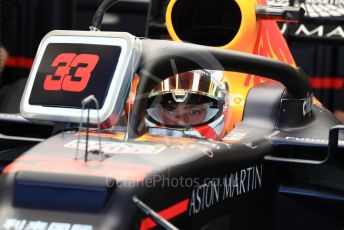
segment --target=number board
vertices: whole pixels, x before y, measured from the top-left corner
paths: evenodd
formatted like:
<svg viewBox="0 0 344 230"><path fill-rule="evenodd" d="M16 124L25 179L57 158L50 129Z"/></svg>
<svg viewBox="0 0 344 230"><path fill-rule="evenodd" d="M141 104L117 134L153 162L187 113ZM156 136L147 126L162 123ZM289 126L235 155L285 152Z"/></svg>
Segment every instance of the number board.
<svg viewBox="0 0 344 230"><path fill-rule="evenodd" d="M101 109L102 107L110 84L118 63L118 59L121 51L121 47L117 46L94 45L84 44L49 44L46 50L38 69L29 101L30 105L39 105L61 107L68 107L81 108L81 101L86 97L92 94L96 97L99 102Z"/></svg>
<svg viewBox="0 0 344 230"><path fill-rule="evenodd" d="M138 44L134 36L126 33L105 32L71 31L54 31L46 35L42 41L36 56L21 102L21 112L24 117L29 119L47 121L79 122L81 114L81 101L90 95L94 95L99 103L99 111L97 111L94 103L90 103L90 119L91 123L97 123L99 114L100 122L105 122L111 115L111 119L118 117L122 113L129 87L130 81L135 72L136 67L133 63L138 63L139 54L135 56Z"/></svg>

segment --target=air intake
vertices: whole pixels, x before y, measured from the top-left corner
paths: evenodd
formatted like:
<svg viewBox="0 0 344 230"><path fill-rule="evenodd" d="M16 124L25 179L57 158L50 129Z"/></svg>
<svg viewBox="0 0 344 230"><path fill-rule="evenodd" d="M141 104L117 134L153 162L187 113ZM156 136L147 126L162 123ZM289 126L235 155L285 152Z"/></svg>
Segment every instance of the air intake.
<svg viewBox="0 0 344 230"><path fill-rule="evenodd" d="M218 46L216 47L224 46L231 42L238 32L241 24L242 18L241 11L237 3L233 0L178 0L172 5L171 20L175 34L183 41L198 44L210 46Z"/></svg>

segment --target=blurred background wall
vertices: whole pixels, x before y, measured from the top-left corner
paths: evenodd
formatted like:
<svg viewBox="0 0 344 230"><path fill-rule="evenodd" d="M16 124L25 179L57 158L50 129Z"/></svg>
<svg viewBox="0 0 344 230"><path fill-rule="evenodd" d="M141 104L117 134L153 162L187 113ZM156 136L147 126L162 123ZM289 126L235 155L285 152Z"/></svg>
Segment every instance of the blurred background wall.
<svg viewBox="0 0 344 230"><path fill-rule="evenodd" d="M0 0L0 41L7 50L9 54L4 70L1 74L0 107L0 112L18 112L20 97L22 91L41 38L48 32L54 29L88 30L94 13L102 0ZM289 25L280 24L281 29L285 36L298 65L302 67L309 76L313 87L315 96L329 109L333 111L344 111L344 6L342 1L336 0L321 1L311 0L269 0L270 5L288 5L301 6L306 9L306 16L299 24ZM169 37L165 25L165 13L168 0L122 0L110 9L105 16L102 30L113 31L126 31L135 35L164 39Z"/></svg>

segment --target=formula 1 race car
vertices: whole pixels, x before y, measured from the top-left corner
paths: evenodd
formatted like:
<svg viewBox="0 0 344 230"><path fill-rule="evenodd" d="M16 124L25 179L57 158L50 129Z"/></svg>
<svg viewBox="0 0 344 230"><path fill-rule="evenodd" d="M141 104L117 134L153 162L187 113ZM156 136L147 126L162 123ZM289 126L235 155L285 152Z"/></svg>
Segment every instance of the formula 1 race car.
<svg viewBox="0 0 344 230"><path fill-rule="evenodd" d="M243 52L196 44L139 38L124 32L99 32L103 14L116 1L105 0L97 10L90 31L52 31L42 39L21 102L21 114L26 119L7 117L7 121L29 125L29 121L45 127L58 126L66 130L45 139L30 137L3 137L3 143L30 142L31 146L17 158L5 166L0 177L0 224L2 229L69 229L73 230L110 229L150 229L154 228L175 229L288 229L292 228L339 229L344 226L342 217L344 196L343 163L344 136L339 133L344 127L313 97L308 78L300 68L296 68L281 35L273 43L262 29L271 25L269 33L275 33L278 28L274 21L256 21L256 14L267 20L273 9L263 5L256 5L256 1L221 1L220 10L228 2L240 21L252 29L248 29L234 23L229 29L218 27L218 33L234 31L230 44L210 44ZM174 38L195 43L202 43L201 34L215 33L216 26L196 20L195 25L178 24ZM191 6L203 12L213 6L212 1L200 1L205 8L195 7L195 1L171 1L167 16ZM276 17L292 21L296 14L294 9L282 10L278 8ZM250 31L252 40L245 45L236 38L245 36ZM242 87L247 79L260 79ZM171 17L169 27L177 22ZM247 20L254 16L254 26Z"/></svg>

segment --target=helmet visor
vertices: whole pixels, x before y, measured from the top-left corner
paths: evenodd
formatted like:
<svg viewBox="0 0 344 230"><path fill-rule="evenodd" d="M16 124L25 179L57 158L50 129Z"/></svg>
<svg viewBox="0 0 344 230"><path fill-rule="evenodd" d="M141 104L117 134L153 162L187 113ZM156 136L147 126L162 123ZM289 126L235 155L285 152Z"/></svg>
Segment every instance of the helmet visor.
<svg viewBox="0 0 344 230"><path fill-rule="evenodd" d="M197 126L205 124L212 121L220 115L222 110L222 104L220 105L218 101L203 95L196 94L192 94L188 95L186 99L182 102L177 102L171 93L165 93L167 94L160 95L150 99L149 102L150 106L147 110L148 119L157 124L167 127L184 127Z"/></svg>
<svg viewBox="0 0 344 230"><path fill-rule="evenodd" d="M215 73L222 73L220 72L216 72L208 70L194 70L196 71L191 71L178 74L168 78L155 87L151 93L150 97L160 94L171 93L177 96L180 95L185 95L185 93L194 93L207 96L218 100L222 100L224 95L220 83L209 77Z"/></svg>

